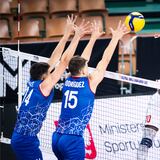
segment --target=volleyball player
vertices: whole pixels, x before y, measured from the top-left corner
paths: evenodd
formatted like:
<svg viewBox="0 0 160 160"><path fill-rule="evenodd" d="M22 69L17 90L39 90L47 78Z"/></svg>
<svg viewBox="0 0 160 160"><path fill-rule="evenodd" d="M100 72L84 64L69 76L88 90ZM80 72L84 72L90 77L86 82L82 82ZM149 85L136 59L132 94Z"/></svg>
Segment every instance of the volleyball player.
<svg viewBox="0 0 160 160"><path fill-rule="evenodd" d="M42 124L46 116L47 111L53 98L53 87L58 81L68 65L69 61L73 55L80 39L87 31L88 33L88 28L87 24L83 21L79 27L75 26L76 17L75 19L73 15L67 19L67 24L65 29L65 33L63 37L54 51L48 63L39 63L33 64L30 70L31 80L28 82L26 91L21 105L19 111L15 128L12 136L11 143L13 150L15 153L18 160L42 160L42 154L39 148L39 141L37 136L42 126ZM59 64L53 72L49 72L52 70L52 65L56 63L59 59L64 49L66 43L70 35L73 30L75 30L75 34L69 46L63 54Z"/></svg>
<svg viewBox="0 0 160 160"><path fill-rule="evenodd" d="M63 89L63 95L61 112L56 130L53 134L52 139L52 149L58 160L84 160L85 156L85 146L83 136L84 131L91 117L93 109L94 103L95 94L98 84L103 80L106 69L110 61L119 40L127 33L124 25L121 25L121 21L116 30L111 29L112 34L112 38L110 44L105 50L103 56L101 60L92 74L88 75L88 68L87 64L89 59L90 59L91 51L93 47L93 41L98 38L101 34L98 30L96 25L96 32L93 31L89 44L92 42L92 46L88 44L87 49L85 49L81 56L76 56L71 59L69 63L69 70L71 75L66 79Z"/></svg>
<svg viewBox="0 0 160 160"><path fill-rule="evenodd" d="M148 154L148 149L152 147L154 139L158 130L159 130L160 126L160 114L159 110L160 104L160 90L159 90L154 94L152 95L148 104L146 120L144 128L143 133L142 139L139 146L137 154L137 160L147 160Z"/></svg>

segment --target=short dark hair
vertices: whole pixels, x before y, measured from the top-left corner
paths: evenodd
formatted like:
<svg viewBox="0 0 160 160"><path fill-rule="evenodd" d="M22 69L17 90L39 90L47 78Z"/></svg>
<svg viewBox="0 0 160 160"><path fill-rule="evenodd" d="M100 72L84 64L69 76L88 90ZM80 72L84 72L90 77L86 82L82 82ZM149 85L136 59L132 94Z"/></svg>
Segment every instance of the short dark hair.
<svg viewBox="0 0 160 160"><path fill-rule="evenodd" d="M41 80L43 74L47 73L49 68L50 67L48 63L42 62L38 62L40 63L34 63L31 67L30 71L30 75L32 80Z"/></svg>
<svg viewBox="0 0 160 160"><path fill-rule="evenodd" d="M80 74L81 69L85 67L87 60L79 56L75 56L70 60L69 64L69 68L68 66L69 71L71 74L71 75L75 76L79 74Z"/></svg>

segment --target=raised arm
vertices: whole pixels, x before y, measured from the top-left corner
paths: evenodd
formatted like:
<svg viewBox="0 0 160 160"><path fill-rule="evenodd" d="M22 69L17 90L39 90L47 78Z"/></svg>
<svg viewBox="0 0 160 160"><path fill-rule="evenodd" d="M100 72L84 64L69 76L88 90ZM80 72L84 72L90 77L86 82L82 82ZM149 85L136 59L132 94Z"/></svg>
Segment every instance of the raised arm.
<svg viewBox="0 0 160 160"><path fill-rule="evenodd" d="M81 26L76 26L76 25L74 26L75 34L75 35L70 45L66 50L62 56L61 61L63 63L65 63L66 67L67 67L70 60L73 56L77 47L79 41L85 34L89 33L89 27L90 29L88 21L86 24L84 19L81 24L79 25Z"/></svg>
<svg viewBox="0 0 160 160"><path fill-rule="evenodd" d="M83 52L81 56L82 57L88 61L90 60L90 58L92 51L94 45L97 39L105 33L106 32L100 31L99 23L95 21L90 25L92 25L91 30L92 31L90 40L89 41Z"/></svg>
<svg viewBox="0 0 160 160"><path fill-rule="evenodd" d="M56 64L60 59L64 50L66 43L68 40L71 34L74 30L74 24L77 18L77 16L74 17L72 13L71 17L69 16L68 15L67 22L64 33L63 37L61 39L56 47L52 53L50 58L48 62L49 66L50 64L50 70L49 68L50 72Z"/></svg>
<svg viewBox="0 0 160 160"><path fill-rule="evenodd" d="M67 67L70 60L74 54L78 44L81 38L87 33L88 33L88 24L86 24L85 25L84 20L79 27L77 26L74 27L75 33L75 34L69 46L64 53L59 64L51 74L40 84L40 88L42 92L45 96L48 96L56 83L58 82L61 77L61 76L64 72L66 68Z"/></svg>
<svg viewBox="0 0 160 160"><path fill-rule="evenodd" d="M105 50L103 56L101 60L98 64L95 70L90 76L89 79L90 77L90 83L92 91L95 92L97 87L99 83L103 80L106 69L111 59L115 49L117 45L119 40L126 34L128 33L128 32L124 24L122 25L121 26L121 21L120 21L116 30L113 30L111 27L112 37L112 38L108 46Z"/></svg>

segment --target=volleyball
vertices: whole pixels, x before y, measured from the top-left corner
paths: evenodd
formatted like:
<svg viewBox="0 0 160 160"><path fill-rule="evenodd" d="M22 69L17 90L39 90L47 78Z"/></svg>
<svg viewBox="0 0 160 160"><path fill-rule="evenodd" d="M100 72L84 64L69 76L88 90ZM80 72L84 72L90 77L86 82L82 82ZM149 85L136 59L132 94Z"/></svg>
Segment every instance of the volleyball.
<svg viewBox="0 0 160 160"><path fill-rule="evenodd" d="M141 31L144 27L145 25L145 21L144 17L141 13L137 12L133 12L131 13L127 16L125 20L125 24L129 30L133 32L137 32Z"/></svg>

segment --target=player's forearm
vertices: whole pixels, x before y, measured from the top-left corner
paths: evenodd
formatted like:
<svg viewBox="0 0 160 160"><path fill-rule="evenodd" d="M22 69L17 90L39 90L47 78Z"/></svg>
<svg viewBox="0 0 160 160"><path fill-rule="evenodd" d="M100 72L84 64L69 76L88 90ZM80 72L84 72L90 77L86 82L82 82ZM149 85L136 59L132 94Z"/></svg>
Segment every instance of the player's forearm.
<svg viewBox="0 0 160 160"><path fill-rule="evenodd" d="M50 65L50 66L54 65L58 62L61 57L64 50L66 44L69 38L70 34L65 34L61 39L60 41L52 53L52 54L48 62Z"/></svg>
<svg viewBox="0 0 160 160"><path fill-rule="evenodd" d="M99 67L98 68L105 71L112 57L116 47L118 43L119 39L118 39L115 37L113 37L110 42L109 46L105 49L102 59L100 62Z"/></svg>
<svg viewBox="0 0 160 160"><path fill-rule="evenodd" d="M52 54L48 62L50 65L50 66L55 65L55 62L56 64L61 57L64 50L64 48L69 38L69 34L67 34L63 36L58 44L52 53Z"/></svg>
<svg viewBox="0 0 160 160"><path fill-rule="evenodd" d="M81 56L82 57L88 61L90 60L90 58L94 44L95 44L96 40L95 38L91 38L86 47Z"/></svg>
<svg viewBox="0 0 160 160"><path fill-rule="evenodd" d="M103 58L105 62L107 65L110 61L112 57L116 47L118 43L119 39L118 39L115 37L113 37L110 42L108 47L105 49L104 54L102 60Z"/></svg>
<svg viewBox="0 0 160 160"><path fill-rule="evenodd" d="M73 56L75 52L77 47L80 40L80 37L75 35L72 40L71 43L64 53L61 59L61 61L65 62L67 64L67 66L70 60Z"/></svg>

